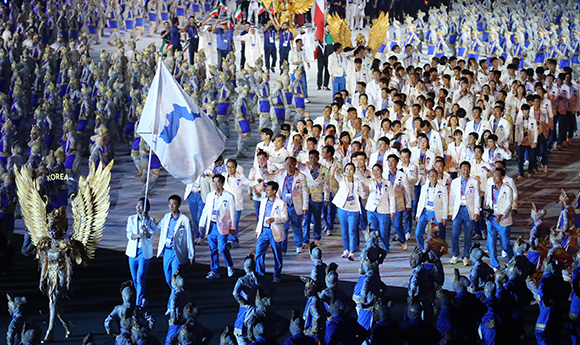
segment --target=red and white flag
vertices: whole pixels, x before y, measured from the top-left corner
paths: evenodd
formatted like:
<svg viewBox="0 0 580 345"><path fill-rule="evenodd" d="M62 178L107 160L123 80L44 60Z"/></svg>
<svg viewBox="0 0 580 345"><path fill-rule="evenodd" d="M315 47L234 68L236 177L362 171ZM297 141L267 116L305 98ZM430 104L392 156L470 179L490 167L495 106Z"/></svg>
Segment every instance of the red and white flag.
<svg viewBox="0 0 580 345"><path fill-rule="evenodd" d="M324 28L325 20L326 4L326 0L316 0L315 7L316 5L314 16L314 23L316 27L315 36L316 39L322 42L324 41Z"/></svg>

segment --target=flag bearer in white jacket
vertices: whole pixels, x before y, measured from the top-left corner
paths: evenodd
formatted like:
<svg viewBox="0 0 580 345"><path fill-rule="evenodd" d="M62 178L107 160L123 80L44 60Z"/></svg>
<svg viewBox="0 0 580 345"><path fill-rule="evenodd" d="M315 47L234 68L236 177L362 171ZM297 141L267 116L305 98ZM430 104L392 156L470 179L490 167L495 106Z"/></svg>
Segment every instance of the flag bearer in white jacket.
<svg viewBox="0 0 580 345"><path fill-rule="evenodd" d="M165 215L158 224L160 233L157 253L157 257L163 256L163 267L167 284L172 290L171 279L176 271L180 269L180 266L188 263L193 264L194 256L194 237L190 226L191 222L187 216L180 212L181 198L177 195L171 195L168 200L168 207L170 212Z"/></svg>
<svg viewBox="0 0 580 345"><path fill-rule="evenodd" d="M451 264L456 264L460 256L459 239L463 227L464 239L463 262L465 266L469 266L472 233L474 226L474 222L479 221L480 207L480 195L479 182L470 176L471 163L465 161L460 164L459 171L460 175L452 181L449 196L450 215L453 222L452 231L452 255Z"/></svg>
<svg viewBox="0 0 580 345"><path fill-rule="evenodd" d="M225 178L223 175L213 175L212 182L213 191L208 194L206 203L200 219L200 233L203 235L207 230L207 236L211 257L210 271L206 277L209 280L220 278L219 272L219 255L222 255L226 263L229 277L233 276L234 272L232 259L227 244L228 236L235 231L236 203L234 195L224 190Z"/></svg>
<svg viewBox="0 0 580 345"><path fill-rule="evenodd" d="M438 174L435 169L431 169L428 173L428 182L423 185L421 189L421 193L417 205L417 209L416 222L417 220L416 237L417 243L420 249L424 250L424 236L427 223L432 219L439 225L441 229L444 229L448 215L448 192L446 187L438 182ZM445 240L445 233L439 235Z"/></svg>
<svg viewBox="0 0 580 345"><path fill-rule="evenodd" d="M149 216L150 203L147 200L147 206L144 208L145 198L143 197L138 200L136 207L137 214L129 216L127 223L127 236L128 240L126 254L128 257L131 274L136 291L137 296L136 301L137 305L141 306L145 306L145 282L150 260L153 256L153 241L155 233L158 229L154 218Z"/></svg>

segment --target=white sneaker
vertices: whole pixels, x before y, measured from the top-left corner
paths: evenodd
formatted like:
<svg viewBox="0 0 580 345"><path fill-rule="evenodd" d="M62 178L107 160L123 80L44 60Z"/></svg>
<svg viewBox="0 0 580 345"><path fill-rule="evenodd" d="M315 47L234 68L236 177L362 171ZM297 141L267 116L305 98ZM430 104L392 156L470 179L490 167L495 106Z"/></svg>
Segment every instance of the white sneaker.
<svg viewBox="0 0 580 345"><path fill-rule="evenodd" d="M405 237L406 241L410 240L411 238L411 234L410 233L406 233Z"/></svg>
<svg viewBox="0 0 580 345"><path fill-rule="evenodd" d="M211 280L215 279L219 279L220 277L220 275L219 274L212 271L211 273L210 271L206 277L206 279Z"/></svg>
<svg viewBox="0 0 580 345"><path fill-rule="evenodd" d="M232 277L233 276L235 272L234 273L234 268L232 267L227 267L228 275L228 277Z"/></svg>
<svg viewBox="0 0 580 345"><path fill-rule="evenodd" d="M449 263L453 265L457 264L459 257L454 257L454 256L450 259Z"/></svg>
<svg viewBox="0 0 580 345"><path fill-rule="evenodd" d="M302 253L302 248L301 247L297 247L296 249L296 253L298 254Z"/></svg>
<svg viewBox="0 0 580 345"><path fill-rule="evenodd" d="M502 258L507 258L508 256L507 251L506 253L503 249L502 252Z"/></svg>

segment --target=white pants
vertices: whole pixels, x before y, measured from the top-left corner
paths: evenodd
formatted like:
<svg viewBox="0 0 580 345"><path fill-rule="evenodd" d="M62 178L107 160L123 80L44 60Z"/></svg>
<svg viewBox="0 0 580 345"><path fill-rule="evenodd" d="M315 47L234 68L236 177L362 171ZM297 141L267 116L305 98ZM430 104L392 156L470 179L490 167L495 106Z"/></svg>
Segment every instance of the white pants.
<svg viewBox="0 0 580 345"><path fill-rule="evenodd" d="M251 19L253 16L254 20L253 25L258 25L258 19L259 5L256 3L251 3L249 8L248 13L247 21L251 23Z"/></svg>

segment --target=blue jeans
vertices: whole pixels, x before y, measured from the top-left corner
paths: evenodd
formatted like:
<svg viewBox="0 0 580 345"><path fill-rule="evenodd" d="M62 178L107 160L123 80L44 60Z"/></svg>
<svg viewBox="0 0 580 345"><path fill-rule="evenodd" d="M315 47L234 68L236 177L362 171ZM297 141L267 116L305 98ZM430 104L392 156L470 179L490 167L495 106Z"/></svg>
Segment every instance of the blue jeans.
<svg viewBox="0 0 580 345"><path fill-rule="evenodd" d="M394 230L398 236L398 241L402 244L406 242L405 233L402 222L404 217L406 217L406 213L409 213L410 216L412 212L412 210L407 212L406 210L404 211L399 211L395 213L395 217L392 221L392 223ZM409 222L409 226L410 228L410 224Z"/></svg>
<svg viewBox="0 0 580 345"><path fill-rule="evenodd" d="M254 199L253 201L255 209L256 216L256 220L258 223L259 219L259 212L261 204L261 201Z"/></svg>
<svg viewBox="0 0 580 345"><path fill-rule="evenodd" d="M417 223L416 232L415 232L417 243L420 249L424 251L424 237L426 226L430 219L436 219L434 211L428 211L424 209ZM434 221L439 225L442 230L443 228L443 224L438 222Z"/></svg>
<svg viewBox="0 0 580 345"><path fill-rule="evenodd" d="M356 235L358 231L358 224L360 216L360 212L354 212L348 211L338 208L337 212L341 230L343 245L344 250L355 251L357 250Z"/></svg>
<svg viewBox="0 0 580 345"><path fill-rule="evenodd" d="M128 258L131 275L135 286L136 292L136 304L142 306L143 304L144 295L146 282L146 277L150 261L150 259L145 259L143 255L142 248L138 248L136 258L130 257Z"/></svg>
<svg viewBox="0 0 580 345"><path fill-rule="evenodd" d="M308 98L308 93L307 82L306 73L304 67L301 68L302 72L302 79L301 77L302 84L304 88L303 91L304 89L305 98ZM296 79L293 73L293 71L290 72L292 72L291 76L291 80L293 83L295 79Z"/></svg>
<svg viewBox="0 0 580 345"><path fill-rule="evenodd" d="M173 249L164 248L163 253L163 267L167 284L168 284L171 290L171 293L173 293L173 289L171 283L171 279L175 272L180 269L180 264ZM169 310L170 304L170 298L168 301L167 307Z"/></svg>
<svg viewBox="0 0 580 345"><path fill-rule="evenodd" d="M464 246L463 257L468 258L470 257L471 243L473 226L474 226L473 222L470 218L468 210L466 206L461 206L455 219L453 219L452 230L452 257L459 257L460 248L459 247L459 240L462 228L463 226L464 232Z"/></svg>
<svg viewBox="0 0 580 345"><path fill-rule="evenodd" d="M509 239L510 235L509 227L502 226L498 223L488 220L487 223L487 248L490 253L490 263L492 268L496 268L500 266L497 260L497 247L496 249L497 239L498 235L499 235L502 247L502 248L508 255L508 261L513 257L513 250Z"/></svg>
<svg viewBox="0 0 580 345"><path fill-rule="evenodd" d="M415 197L412 204L413 210L413 218L416 218L417 206L420 197L421 191L421 185L415 185L414 188L414 193Z"/></svg>
<svg viewBox="0 0 580 345"><path fill-rule="evenodd" d="M219 233L218 229L216 224L212 222L210 226L210 231L207 237L211 258L210 268L213 273L218 273L219 267L219 255L220 253L223 257L227 267L233 267L233 264L229 249L227 247L227 240L228 236L227 234L223 235Z"/></svg>
<svg viewBox="0 0 580 345"><path fill-rule="evenodd" d="M279 278L281 274L282 264L283 266L282 245L281 247L282 242L276 242L273 236L270 228L263 228L261 233L257 240L256 249L256 271L258 274L263 276L265 273L265 266L264 257L266 253L269 246L271 245L274 256L275 267L274 272L274 277Z"/></svg>
<svg viewBox="0 0 580 345"><path fill-rule="evenodd" d="M288 206L288 214L289 220L284 223L285 236L286 236L285 240L281 243L282 250L285 254L287 252L288 242L288 236L290 225L292 226L294 241L296 248L301 248L303 243L303 239L302 235L303 231L302 227L303 215L298 216L296 213L295 206Z"/></svg>
<svg viewBox="0 0 580 345"><path fill-rule="evenodd" d="M334 98L334 94L338 93L345 89L346 88L345 83L345 77L344 75L340 77L335 77L332 81L333 95L332 95Z"/></svg>
<svg viewBox="0 0 580 345"><path fill-rule="evenodd" d="M413 217L413 209L409 210L405 209L404 211L400 211L402 214L403 212L404 222L404 234L407 234L411 232L411 229Z"/></svg>
<svg viewBox="0 0 580 345"><path fill-rule="evenodd" d="M188 197L188 203L191 215L194 235L196 239L201 237L199 230L199 222L203 209L205 205L201 197L201 193L192 193Z"/></svg>
<svg viewBox="0 0 580 345"><path fill-rule="evenodd" d="M239 224L241 216L241 210L237 211L236 210L235 218L235 222L234 226L235 230L235 234L233 235L229 234L228 239L227 237L227 242L238 242L238 238L237 237L239 230Z"/></svg>
<svg viewBox="0 0 580 345"><path fill-rule="evenodd" d="M309 204L309 208L308 213L304 216L303 231L304 243L308 243L310 239L310 224L314 222L314 231L313 235L315 240L320 240L321 238L322 219L321 216L322 210L324 206L324 202L313 202L310 197Z"/></svg>
<svg viewBox="0 0 580 345"><path fill-rule="evenodd" d="M322 213L322 217L324 218L325 226L325 231L329 231L332 232L334 228L334 222L336 217L337 209L337 208L332 202L334 196L332 192L331 194L330 192L329 203L327 206L323 206Z"/></svg>
<svg viewBox="0 0 580 345"><path fill-rule="evenodd" d="M370 226L371 230L378 230L380 234L380 238L384 246L385 250L389 250L390 235L391 229L391 214L382 214L376 211L367 211L368 219Z"/></svg>

